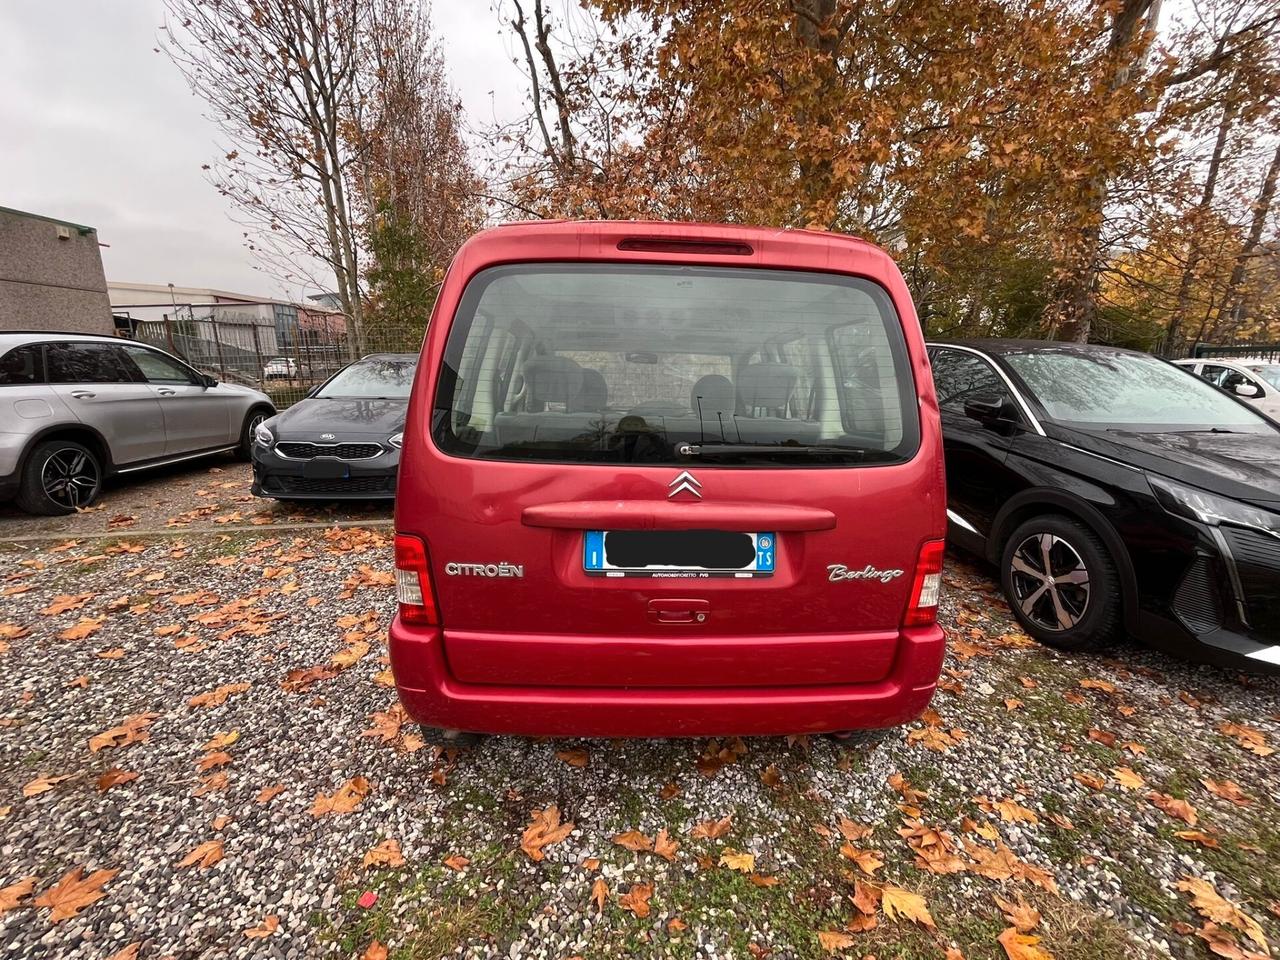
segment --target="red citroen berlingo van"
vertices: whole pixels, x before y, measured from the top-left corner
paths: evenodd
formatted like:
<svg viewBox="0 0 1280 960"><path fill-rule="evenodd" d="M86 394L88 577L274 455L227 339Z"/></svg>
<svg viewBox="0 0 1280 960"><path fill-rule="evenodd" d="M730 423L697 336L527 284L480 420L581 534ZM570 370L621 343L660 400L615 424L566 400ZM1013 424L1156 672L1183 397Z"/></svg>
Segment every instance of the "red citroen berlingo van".
<svg viewBox="0 0 1280 960"><path fill-rule="evenodd" d="M767 735L889 728L917 717L933 697L945 641L937 620L945 523L943 456L937 403L920 327L902 277L889 256L869 243L831 233L735 226L621 222L524 222L482 232L457 252L436 303L409 403L395 512L398 612L390 631L390 656L401 702L415 721L440 732L591 736Z"/></svg>

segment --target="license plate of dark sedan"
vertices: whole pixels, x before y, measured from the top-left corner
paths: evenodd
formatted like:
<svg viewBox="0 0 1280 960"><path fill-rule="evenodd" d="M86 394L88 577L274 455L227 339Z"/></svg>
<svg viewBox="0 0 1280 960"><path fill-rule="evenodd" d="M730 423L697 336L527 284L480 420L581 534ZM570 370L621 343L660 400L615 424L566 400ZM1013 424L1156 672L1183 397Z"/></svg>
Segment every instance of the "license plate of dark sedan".
<svg viewBox="0 0 1280 960"><path fill-rule="evenodd" d="M347 479L349 475L349 466L335 460L319 458L305 462L302 467L303 477L310 479Z"/></svg>
<svg viewBox="0 0 1280 960"><path fill-rule="evenodd" d="M587 531L584 536L583 569L587 575L612 577L691 578L724 577L752 578L772 576L776 560L776 536L770 532L755 533L708 530L625 530L621 531Z"/></svg>

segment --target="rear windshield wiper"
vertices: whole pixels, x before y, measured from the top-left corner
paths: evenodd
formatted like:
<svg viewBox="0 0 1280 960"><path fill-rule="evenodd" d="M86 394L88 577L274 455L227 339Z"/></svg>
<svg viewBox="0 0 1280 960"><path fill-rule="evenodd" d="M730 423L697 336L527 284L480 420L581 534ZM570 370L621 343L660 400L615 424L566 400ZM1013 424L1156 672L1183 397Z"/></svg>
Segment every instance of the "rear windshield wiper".
<svg viewBox="0 0 1280 960"><path fill-rule="evenodd" d="M746 455L789 455L818 456L835 455L863 457L870 451L864 448L835 445L701 442L703 443L678 443L675 450L680 456L697 457Z"/></svg>

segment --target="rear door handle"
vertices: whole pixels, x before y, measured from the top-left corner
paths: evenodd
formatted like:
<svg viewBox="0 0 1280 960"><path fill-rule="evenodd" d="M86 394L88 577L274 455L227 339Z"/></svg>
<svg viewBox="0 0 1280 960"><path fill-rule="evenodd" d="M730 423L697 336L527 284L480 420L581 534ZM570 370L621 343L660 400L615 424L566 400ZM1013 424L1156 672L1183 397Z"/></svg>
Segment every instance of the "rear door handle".
<svg viewBox="0 0 1280 960"><path fill-rule="evenodd" d="M97 395L93 392L85 390L71 390L71 396L78 399L91 399Z"/></svg>
<svg viewBox="0 0 1280 960"><path fill-rule="evenodd" d="M672 598L651 600L648 605L648 617L653 622L667 624L698 624L706 622L709 615L709 601L694 599L678 599Z"/></svg>

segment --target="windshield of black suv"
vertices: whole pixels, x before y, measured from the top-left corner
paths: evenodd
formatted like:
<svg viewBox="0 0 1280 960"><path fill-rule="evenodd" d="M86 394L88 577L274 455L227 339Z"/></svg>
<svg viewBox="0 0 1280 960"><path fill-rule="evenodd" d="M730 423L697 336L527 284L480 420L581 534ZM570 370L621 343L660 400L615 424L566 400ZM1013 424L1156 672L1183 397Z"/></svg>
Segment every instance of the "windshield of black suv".
<svg viewBox="0 0 1280 960"><path fill-rule="evenodd" d="M885 291L869 281L826 274L754 269L623 264L539 264L491 268L470 281L450 332L435 406L434 437L445 452L486 458L603 463L679 463L696 456L730 464L871 464L906 460L920 443L915 391L899 320Z"/></svg>
<svg viewBox="0 0 1280 960"><path fill-rule="evenodd" d="M1076 426L1154 432L1217 430L1248 432L1270 432L1274 430L1263 418L1189 371L1150 356L1099 350L1080 351L1068 349L1040 348L1032 352L1004 354L1004 360L1018 374L1052 419Z"/></svg>
<svg viewBox="0 0 1280 960"><path fill-rule="evenodd" d="M372 357L360 360L341 370L314 395L322 399L407 399L410 395L417 357Z"/></svg>

